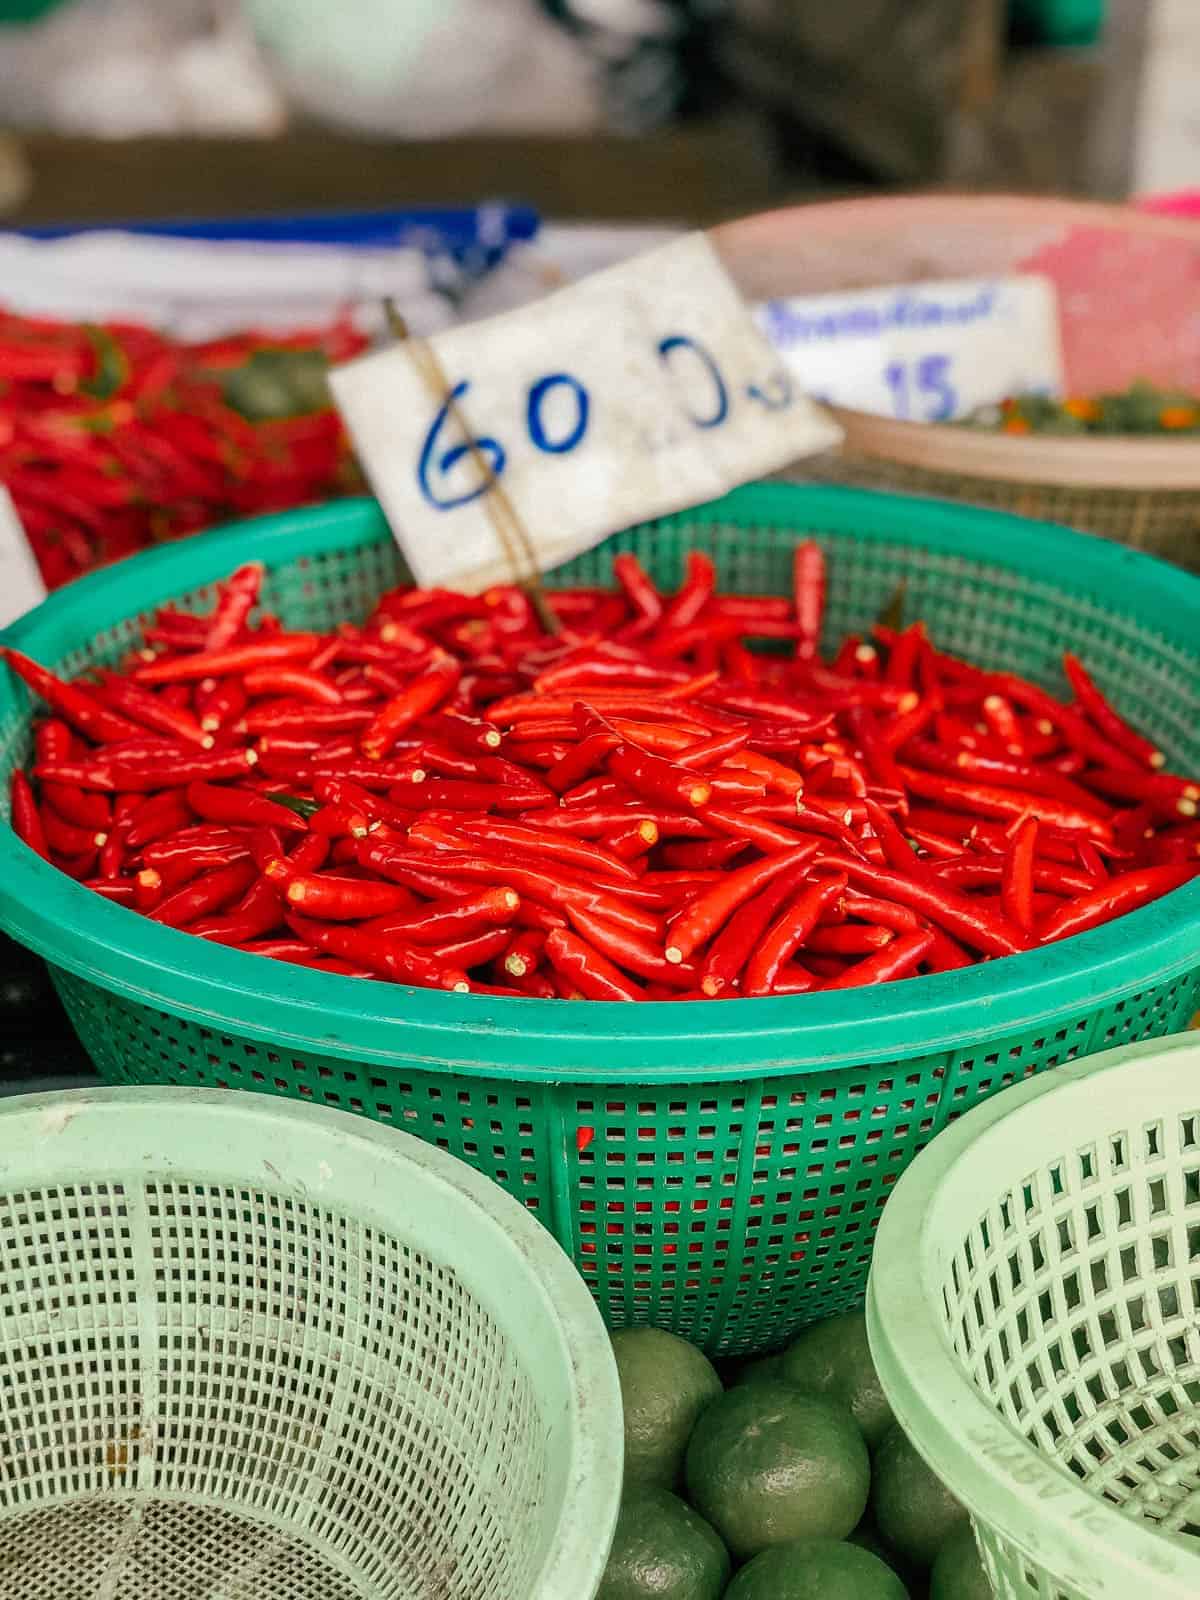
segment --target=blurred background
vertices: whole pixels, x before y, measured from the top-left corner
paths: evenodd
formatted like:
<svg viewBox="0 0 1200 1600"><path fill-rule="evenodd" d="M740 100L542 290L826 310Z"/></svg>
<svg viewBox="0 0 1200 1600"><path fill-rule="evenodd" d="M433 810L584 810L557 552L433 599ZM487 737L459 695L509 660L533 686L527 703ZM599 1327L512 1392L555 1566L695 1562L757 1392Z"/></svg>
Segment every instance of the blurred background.
<svg viewBox="0 0 1200 1600"><path fill-rule="evenodd" d="M0 211L14 223L190 215L325 206L475 202L485 195L519 198L554 216L704 222L791 198L901 186L1014 188L1108 197L1192 181L1200 145L1195 81L1200 62L1196 0L694 0L348 0L333 6L310 0L0 0L0 123L9 129L0 179Z"/></svg>

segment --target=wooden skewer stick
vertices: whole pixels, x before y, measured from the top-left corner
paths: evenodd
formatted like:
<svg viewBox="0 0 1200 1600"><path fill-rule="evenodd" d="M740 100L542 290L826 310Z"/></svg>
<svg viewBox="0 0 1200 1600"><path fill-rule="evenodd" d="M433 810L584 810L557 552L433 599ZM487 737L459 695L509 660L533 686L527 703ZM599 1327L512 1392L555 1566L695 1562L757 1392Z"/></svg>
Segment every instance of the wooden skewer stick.
<svg viewBox="0 0 1200 1600"><path fill-rule="evenodd" d="M396 341L408 344L410 353L427 388L462 435L473 462L489 486L482 503L493 526L515 582L528 597L544 630L553 635L560 631L559 620L549 603L532 541L516 510L489 462L477 445L470 427L453 395L452 387L435 351L428 341L412 337L405 319L390 298L383 303L389 329Z"/></svg>

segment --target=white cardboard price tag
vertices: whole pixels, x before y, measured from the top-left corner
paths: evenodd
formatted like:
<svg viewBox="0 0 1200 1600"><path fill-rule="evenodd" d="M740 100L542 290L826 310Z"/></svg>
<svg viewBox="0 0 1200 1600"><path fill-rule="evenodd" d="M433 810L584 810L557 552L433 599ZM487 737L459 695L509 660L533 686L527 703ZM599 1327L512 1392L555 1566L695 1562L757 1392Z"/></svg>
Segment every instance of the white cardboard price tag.
<svg viewBox="0 0 1200 1600"><path fill-rule="evenodd" d="M945 422L1020 392L1062 393L1063 369L1056 291L1049 279L1030 274L992 280L946 281L770 301L755 310L759 324L805 391L827 402L908 421Z"/></svg>
<svg viewBox="0 0 1200 1600"><path fill-rule="evenodd" d="M0 627L5 627L46 598L47 592L31 548L8 490L0 485Z"/></svg>
<svg viewBox="0 0 1200 1600"><path fill-rule="evenodd" d="M518 514L545 571L623 527L696 504L840 441L837 425L803 396L760 331L705 235L698 233L596 275L521 310L438 334L430 341L461 417L470 424L476 446ZM332 374L333 390L375 490L418 582L477 591L512 576L486 505L492 484L455 424L453 410L430 391L427 370L405 344L352 361Z"/></svg>

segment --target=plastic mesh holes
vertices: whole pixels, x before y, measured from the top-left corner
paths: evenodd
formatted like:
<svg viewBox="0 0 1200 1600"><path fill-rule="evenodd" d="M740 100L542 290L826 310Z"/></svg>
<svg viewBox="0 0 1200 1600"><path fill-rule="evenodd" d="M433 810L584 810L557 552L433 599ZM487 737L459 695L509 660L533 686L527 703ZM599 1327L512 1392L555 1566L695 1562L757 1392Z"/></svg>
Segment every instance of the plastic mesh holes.
<svg viewBox="0 0 1200 1600"><path fill-rule="evenodd" d="M0 1196L0 1381L4 1396L0 1512L8 1600L57 1600L64 1594L105 1594L119 1600L192 1600L198 1595L276 1600L519 1600L530 1591L530 1543L518 1534L542 1494L542 1425L530 1382L489 1318L452 1274L393 1237L289 1194L161 1180L134 1189L98 1184Z"/></svg>
<svg viewBox="0 0 1200 1600"><path fill-rule="evenodd" d="M244 1088L356 1112L424 1138L492 1177L557 1233L613 1327L654 1320L721 1353L741 1353L777 1344L804 1325L862 1303L875 1229L888 1194L917 1153L948 1122L999 1089L1112 1042L1152 1037L1187 1027L1200 986L1195 974L1032 1035L989 1042L986 1047L826 1073L710 1085L525 1087L513 1081L410 1071L308 1055L230 1035L126 1001L60 970L54 974L66 1007L108 1081Z"/></svg>
<svg viewBox="0 0 1200 1600"><path fill-rule="evenodd" d="M1200 1107L1193 1112L1131 1124L1043 1165L997 1198L961 1241L942 1287L945 1326L961 1364L981 1393L1036 1447L1105 1498L1169 1532L1200 1535ZM1002 1596L1070 1597L1073 1592L1044 1587L1032 1573L1028 1590L1013 1586L1010 1575L1019 1565L1011 1551L1000 1563ZM1003 1557L1004 1542L985 1530L984 1539Z"/></svg>

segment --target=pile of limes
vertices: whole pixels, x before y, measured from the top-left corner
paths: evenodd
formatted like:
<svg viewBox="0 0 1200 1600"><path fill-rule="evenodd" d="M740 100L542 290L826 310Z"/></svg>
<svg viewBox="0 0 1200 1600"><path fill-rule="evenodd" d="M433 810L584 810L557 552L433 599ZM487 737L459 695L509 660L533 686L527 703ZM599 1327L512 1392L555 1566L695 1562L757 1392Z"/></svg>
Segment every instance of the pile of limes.
<svg viewBox="0 0 1200 1600"><path fill-rule="evenodd" d="M625 1493L610 1561L596 1600L925 1600L992 1600L965 1510L926 1466L895 1423L871 1362L862 1313L851 1313L808 1328L785 1352L746 1365L725 1383L701 1351L674 1335L644 1327L612 1335L625 1412Z"/></svg>

